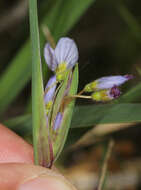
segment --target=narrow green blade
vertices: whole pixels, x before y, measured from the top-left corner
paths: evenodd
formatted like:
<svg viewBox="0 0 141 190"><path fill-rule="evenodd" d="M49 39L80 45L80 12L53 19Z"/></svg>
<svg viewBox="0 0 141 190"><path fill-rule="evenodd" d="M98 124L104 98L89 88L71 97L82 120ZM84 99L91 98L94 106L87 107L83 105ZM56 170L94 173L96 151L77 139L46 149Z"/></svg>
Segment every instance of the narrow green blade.
<svg viewBox="0 0 141 190"><path fill-rule="evenodd" d="M85 106L77 106L74 113L72 123L72 127L89 127L94 125L95 124L117 123L136 122L141 122L141 104L109 104L105 105L101 105Z"/></svg>
<svg viewBox="0 0 141 190"><path fill-rule="evenodd" d="M37 0L29 0L30 21L31 40L32 42L32 118L33 136L34 154L35 164L41 165L43 166L47 166L49 165L45 165L50 163L50 153L49 136L49 132L45 115L44 94L43 86L42 73L41 64L40 53L40 49L39 34L38 27L37 6Z"/></svg>

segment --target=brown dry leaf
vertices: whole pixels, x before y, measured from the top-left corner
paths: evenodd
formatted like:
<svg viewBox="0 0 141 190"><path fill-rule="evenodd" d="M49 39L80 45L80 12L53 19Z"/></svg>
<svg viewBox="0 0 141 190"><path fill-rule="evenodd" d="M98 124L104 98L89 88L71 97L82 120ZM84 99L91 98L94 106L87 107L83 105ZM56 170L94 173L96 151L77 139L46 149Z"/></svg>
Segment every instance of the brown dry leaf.
<svg viewBox="0 0 141 190"><path fill-rule="evenodd" d="M113 123L115 124L111 123L113 124L101 124L97 125L90 130L79 139L75 144L71 146L71 149L75 149L79 147L89 145L94 143L100 140L101 140L102 136L103 138L104 136L117 131L125 129L129 127L135 127L133 126L137 123Z"/></svg>

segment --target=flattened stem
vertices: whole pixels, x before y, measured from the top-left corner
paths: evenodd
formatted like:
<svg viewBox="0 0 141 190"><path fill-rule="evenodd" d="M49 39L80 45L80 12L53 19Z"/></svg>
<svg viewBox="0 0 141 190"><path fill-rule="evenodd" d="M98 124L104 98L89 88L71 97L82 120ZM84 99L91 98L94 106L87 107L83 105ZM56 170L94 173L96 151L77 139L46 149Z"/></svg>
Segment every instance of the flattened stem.
<svg viewBox="0 0 141 190"><path fill-rule="evenodd" d="M32 120L33 136L34 156L34 163L37 165L44 165L44 160L50 162L49 144L47 136L49 135L45 115L44 94L41 65L40 50L39 32L38 27L37 5L37 0L29 0L29 5L30 25L31 40L32 48ZM44 141L41 141L42 135L43 135L46 134L46 136L43 136Z"/></svg>

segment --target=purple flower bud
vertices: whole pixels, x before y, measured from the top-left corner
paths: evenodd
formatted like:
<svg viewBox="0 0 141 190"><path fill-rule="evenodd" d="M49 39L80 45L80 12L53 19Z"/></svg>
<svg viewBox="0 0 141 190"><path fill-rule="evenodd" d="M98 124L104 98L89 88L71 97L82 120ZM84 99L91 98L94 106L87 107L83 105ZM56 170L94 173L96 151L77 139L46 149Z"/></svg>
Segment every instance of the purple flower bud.
<svg viewBox="0 0 141 190"><path fill-rule="evenodd" d="M121 94L120 90L116 87L118 86L116 86L112 87L109 91L109 96L113 97L114 99L119 97Z"/></svg>
<svg viewBox="0 0 141 190"><path fill-rule="evenodd" d="M106 89L111 88L115 86L119 86L126 82L127 81L133 78L132 75L127 75L123 76L119 75L117 76L111 76L103 77L99 79L98 79L95 81L97 85L96 84L96 88L99 90L102 89Z"/></svg>
<svg viewBox="0 0 141 190"><path fill-rule="evenodd" d="M63 115L61 114L63 113L59 112L56 117L53 128L55 131L60 127L62 120Z"/></svg>
<svg viewBox="0 0 141 190"><path fill-rule="evenodd" d="M44 56L47 63L49 67L52 71L55 71L57 68L59 64L66 64L66 68L69 69L73 68L73 67L76 63L78 60L78 51L77 47L75 43L72 39L65 37L64 37L59 40L55 49L52 49L49 43L46 44L44 50Z"/></svg>
<svg viewBox="0 0 141 190"><path fill-rule="evenodd" d="M104 89L95 92L91 95L92 99L97 102L106 102L114 99L119 97L120 95L121 94L119 89L115 86L110 89L106 89L102 90Z"/></svg>
<svg viewBox="0 0 141 190"><path fill-rule="evenodd" d="M48 82L45 88L45 92L44 99L46 105L49 101L52 101L56 88L57 83L56 82L56 76L55 75L51 77Z"/></svg>

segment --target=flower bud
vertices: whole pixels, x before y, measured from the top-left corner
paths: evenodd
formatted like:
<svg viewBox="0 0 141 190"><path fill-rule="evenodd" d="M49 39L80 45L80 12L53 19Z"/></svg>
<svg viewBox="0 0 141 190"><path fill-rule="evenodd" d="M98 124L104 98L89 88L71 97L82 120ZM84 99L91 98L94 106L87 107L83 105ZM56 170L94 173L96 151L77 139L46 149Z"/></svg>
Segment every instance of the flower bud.
<svg viewBox="0 0 141 190"><path fill-rule="evenodd" d="M119 89L115 86L113 88L109 89L102 90L94 92L91 96L94 101L99 102L106 102L114 99L119 97L121 93Z"/></svg>
<svg viewBox="0 0 141 190"><path fill-rule="evenodd" d="M128 75L120 76L122 75L119 75L115 76L109 76L100 78L88 84L84 87L84 91L87 92L91 92L104 89L109 89L115 86L119 86L126 82L127 81L133 78L133 76L132 75Z"/></svg>

